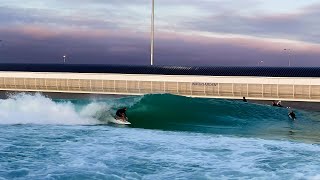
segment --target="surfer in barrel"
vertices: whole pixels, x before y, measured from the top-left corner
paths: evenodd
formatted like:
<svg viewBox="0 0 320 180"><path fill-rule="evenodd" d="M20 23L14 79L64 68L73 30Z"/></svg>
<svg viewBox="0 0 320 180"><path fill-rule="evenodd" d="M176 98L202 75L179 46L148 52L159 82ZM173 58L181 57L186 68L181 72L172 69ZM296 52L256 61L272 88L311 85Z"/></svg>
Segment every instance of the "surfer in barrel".
<svg viewBox="0 0 320 180"><path fill-rule="evenodd" d="M116 113L116 119L118 120L127 121L127 117L126 112L127 108L125 106L124 108L118 109Z"/></svg>

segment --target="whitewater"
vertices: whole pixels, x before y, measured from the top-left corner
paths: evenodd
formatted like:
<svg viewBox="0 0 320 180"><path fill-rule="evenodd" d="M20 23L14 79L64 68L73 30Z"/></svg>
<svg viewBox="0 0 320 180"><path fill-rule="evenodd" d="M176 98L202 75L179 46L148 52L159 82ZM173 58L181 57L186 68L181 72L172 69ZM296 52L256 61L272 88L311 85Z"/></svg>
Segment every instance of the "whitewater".
<svg viewBox="0 0 320 180"><path fill-rule="evenodd" d="M295 109L298 118L295 122L287 117L288 110L267 105L230 100L190 98L164 94L155 94L142 96L112 97L68 99L52 99L41 94L20 93L11 95L6 99L0 100L0 179L311 179L320 179L320 113ZM128 107L128 116L132 126L121 126L110 123L116 110L122 107Z"/></svg>

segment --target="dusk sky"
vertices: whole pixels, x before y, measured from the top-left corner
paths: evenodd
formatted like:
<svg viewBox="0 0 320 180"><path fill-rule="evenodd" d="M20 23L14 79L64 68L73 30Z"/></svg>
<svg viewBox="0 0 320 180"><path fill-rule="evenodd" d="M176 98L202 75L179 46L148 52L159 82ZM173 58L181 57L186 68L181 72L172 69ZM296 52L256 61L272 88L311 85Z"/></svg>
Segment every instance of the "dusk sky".
<svg viewBox="0 0 320 180"><path fill-rule="evenodd" d="M155 65L233 66L258 66L259 62L263 61L262 66L287 66L290 58L292 66L320 66L320 0L314 0L175 0L155 0ZM150 38L151 0L4 0L0 0L0 42L0 63L63 63L63 55L67 55L67 62L78 64L131 64L148 65L150 61Z"/></svg>

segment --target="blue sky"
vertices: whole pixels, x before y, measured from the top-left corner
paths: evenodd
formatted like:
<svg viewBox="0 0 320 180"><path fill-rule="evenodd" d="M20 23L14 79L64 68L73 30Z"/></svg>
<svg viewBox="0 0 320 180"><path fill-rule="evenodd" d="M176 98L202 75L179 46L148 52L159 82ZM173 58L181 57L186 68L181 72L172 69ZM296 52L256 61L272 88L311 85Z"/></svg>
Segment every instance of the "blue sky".
<svg viewBox="0 0 320 180"><path fill-rule="evenodd" d="M284 0L280 2L275 0L223 0L156 0L155 64L164 65L200 65L255 66L262 61L264 66L287 66L289 58L294 66L320 66L320 24L318 20L320 13L320 2L315 0L302 1ZM0 39L4 40L0 43L0 62L61 63L62 55L67 54L69 63L128 64L149 64L149 45L151 0L35 0L30 0L23 2L19 0L1 0L0 9Z"/></svg>

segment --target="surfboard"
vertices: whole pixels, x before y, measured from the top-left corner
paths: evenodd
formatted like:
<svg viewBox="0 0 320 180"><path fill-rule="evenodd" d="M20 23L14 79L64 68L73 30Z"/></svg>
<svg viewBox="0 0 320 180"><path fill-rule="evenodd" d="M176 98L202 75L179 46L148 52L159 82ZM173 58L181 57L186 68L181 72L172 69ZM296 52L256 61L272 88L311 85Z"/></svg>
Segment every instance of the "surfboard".
<svg viewBox="0 0 320 180"><path fill-rule="evenodd" d="M295 118L291 118L293 117L289 114L288 117L293 120L295 120Z"/></svg>
<svg viewBox="0 0 320 180"><path fill-rule="evenodd" d="M119 120L114 118L109 122L111 122L116 124L125 125L129 125L132 124L128 121Z"/></svg>

